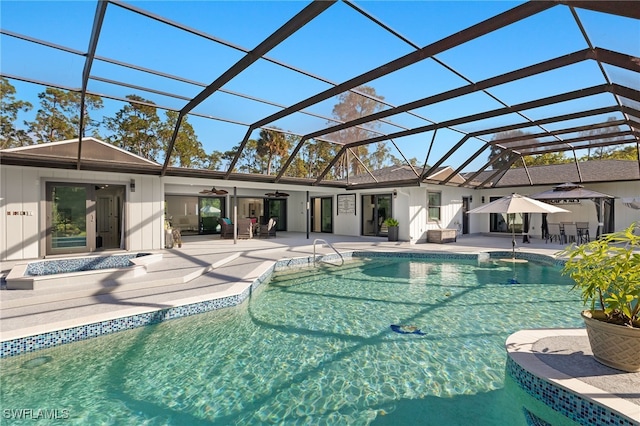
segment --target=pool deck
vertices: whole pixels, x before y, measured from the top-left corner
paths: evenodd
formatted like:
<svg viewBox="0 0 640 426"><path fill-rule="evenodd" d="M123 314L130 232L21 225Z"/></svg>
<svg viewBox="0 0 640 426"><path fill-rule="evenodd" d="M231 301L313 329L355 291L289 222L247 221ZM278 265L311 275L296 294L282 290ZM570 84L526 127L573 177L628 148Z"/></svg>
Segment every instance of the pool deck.
<svg viewBox="0 0 640 426"><path fill-rule="evenodd" d="M474 235L460 237L457 242L444 244L424 243L388 242L385 238L367 237L353 237L312 233L308 240L305 233L279 232L277 238L241 240L220 240L218 235L183 237L183 247L157 251L163 254L163 261L148 266L147 274L137 279L135 283L124 282L119 286L102 287L97 283L83 291L62 293L48 290L0 290L0 340L4 341L26 336L177 306L238 294L271 267L277 260L312 256L314 238L322 239L332 244L338 251L429 252L475 253L487 251L511 251L511 238ZM640 425L640 373L624 373L600 365L590 355L585 329L563 330L530 330L513 334L506 343L508 354L520 365L538 376L612 409ZM534 238L530 244L523 244L517 239L516 251L553 255L563 247L557 244L547 244L542 240ZM326 245L317 244L317 254L330 254L334 251ZM2 262L2 275L6 276L16 262ZM576 354L580 355L581 362L576 363ZM553 353L567 356L549 356Z"/></svg>

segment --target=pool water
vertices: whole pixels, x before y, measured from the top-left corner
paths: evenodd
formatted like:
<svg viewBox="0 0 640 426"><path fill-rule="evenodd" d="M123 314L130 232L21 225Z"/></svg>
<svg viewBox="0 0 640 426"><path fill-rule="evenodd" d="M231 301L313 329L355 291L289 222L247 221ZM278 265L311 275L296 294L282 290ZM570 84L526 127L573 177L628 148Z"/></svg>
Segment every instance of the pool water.
<svg viewBox="0 0 640 426"><path fill-rule="evenodd" d="M342 267L325 267L275 275L242 305L1 360L2 375L0 404L3 409L68 410L67 424L159 425L236 424L299 424L356 425L375 424L526 425L522 408L529 400L505 386L506 338L512 333L525 328L582 327L579 315L558 317L555 312L579 312L582 305L569 280L560 276L559 268L531 263L514 265L497 262L416 260L386 258L348 262ZM395 333L389 326L395 324L418 327L425 335ZM516 275L518 284L508 284Z"/></svg>

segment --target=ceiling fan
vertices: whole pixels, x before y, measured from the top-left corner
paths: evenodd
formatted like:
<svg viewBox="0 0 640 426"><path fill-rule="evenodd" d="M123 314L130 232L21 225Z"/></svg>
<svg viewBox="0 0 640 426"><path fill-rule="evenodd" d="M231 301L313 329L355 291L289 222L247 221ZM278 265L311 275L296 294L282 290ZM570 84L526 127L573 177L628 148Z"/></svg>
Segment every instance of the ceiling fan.
<svg viewBox="0 0 640 426"><path fill-rule="evenodd" d="M288 193L280 192L276 190L275 192L266 193L265 195L268 197L280 198L284 197L288 197L289 195Z"/></svg>
<svg viewBox="0 0 640 426"><path fill-rule="evenodd" d="M207 194L224 195L228 194L228 191L221 189L217 189L214 187L210 188L212 189L205 189L199 192L201 194Z"/></svg>

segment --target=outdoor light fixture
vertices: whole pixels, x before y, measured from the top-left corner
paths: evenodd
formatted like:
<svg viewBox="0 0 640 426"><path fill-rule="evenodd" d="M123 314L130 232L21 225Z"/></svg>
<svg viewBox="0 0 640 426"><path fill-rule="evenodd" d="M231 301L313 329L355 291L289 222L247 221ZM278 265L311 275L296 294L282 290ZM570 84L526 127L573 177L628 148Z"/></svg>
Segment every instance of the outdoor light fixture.
<svg viewBox="0 0 640 426"><path fill-rule="evenodd" d="M397 198L397 190L394 189L393 193L393 197L396 198Z"/></svg>
<svg viewBox="0 0 640 426"><path fill-rule="evenodd" d="M135 192L135 188L136 184L135 179L131 179L130 182L130 190L131 192Z"/></svg>

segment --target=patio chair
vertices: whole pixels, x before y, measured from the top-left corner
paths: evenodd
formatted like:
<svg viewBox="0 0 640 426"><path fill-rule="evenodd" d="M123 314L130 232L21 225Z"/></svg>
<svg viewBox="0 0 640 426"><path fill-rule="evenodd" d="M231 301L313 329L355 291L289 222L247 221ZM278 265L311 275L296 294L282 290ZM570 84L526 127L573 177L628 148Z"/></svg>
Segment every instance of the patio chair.
<svg viewBox="0 0 640 426"><path fill-rule="evenodd" d="M238 219L238 233L237 237L244 239L251 239L253 236L253 229L252 231L253 225L251 219L247 218Z"/></svg>
<svg viewBox="0 0 640 426"><path fill-rule="evenodd" d="M231 219L219 217L218 220L219 225L220 223L220 238L233 238L234 230L233 225L230 220Z"/></svg>
<svg viewBox="0 0 640 426"><path fill-rule="evenodd" d="M579 238L580 238L580 243L585 243L590 242L589 227L589 222L576 222L577 229Z"/></svg>
<svg viewBox="0 0 640 426"><path fill-rule="evenodd" d="M548 231L546 242L550 241L552 242L555 240L562 244L564 241L563 235L559 223L547 223Z"/></svg>
<svg viewBox="0 0 640 426"><path fill-rule="evenodd" d="M564 232L566 240L567 243L571 242L575 242L579 243L580 239L578 234L577 227L575 223L565 223L564 226Z"/></svg>
<svg viewBox="0 0 640 426"><path fill-rule="evenodd" d="M260 230L259 234L260 238L265 238L276 237L276 227L277 223L275 218L270 218L267 224L263 225L260 226Z"/></svg>

